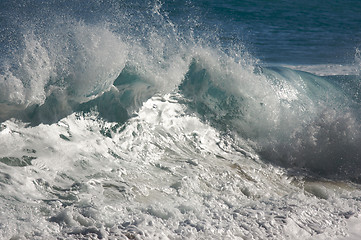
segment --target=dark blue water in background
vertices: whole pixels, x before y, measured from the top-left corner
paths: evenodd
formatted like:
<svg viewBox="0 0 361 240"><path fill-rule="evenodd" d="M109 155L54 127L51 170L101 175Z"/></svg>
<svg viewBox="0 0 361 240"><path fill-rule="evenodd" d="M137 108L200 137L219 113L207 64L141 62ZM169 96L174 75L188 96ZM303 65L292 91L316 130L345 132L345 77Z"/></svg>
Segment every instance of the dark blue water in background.
<svg viewBox="0 0 361 240"><path fill-rule="evenodd" d="M202 0L189 3L188 7L180 8L184 1L167 1L165 5L171 19L178 21L191 12L200 19L200 29L204 30L205 26L210 31L217 29L220 39L224 45L236 42L241 42L258 58L270 63L305 64L318 64L335 63L340 64L353 61L355 50L361 43L361 1L324 1L320 0L308 1L274 0L276 1L256 0L249 1L231 0L220 1L210 0Z"/></svg>

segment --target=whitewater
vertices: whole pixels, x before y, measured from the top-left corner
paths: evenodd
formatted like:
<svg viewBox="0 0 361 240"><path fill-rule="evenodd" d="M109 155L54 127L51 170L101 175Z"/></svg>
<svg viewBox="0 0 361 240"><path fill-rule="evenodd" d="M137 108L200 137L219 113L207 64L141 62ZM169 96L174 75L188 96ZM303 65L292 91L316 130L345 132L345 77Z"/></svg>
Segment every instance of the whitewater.
<svg viewBox="0 0 361 240"><path fill-rule="evenodd" d="M126 1L27 1L18 0L1 2L0 75L0 239L314 239L359 239L361 223L361 114L360 81L361 57L358 48L353 49L352 61L345 63L332 62L319 64L269 61L256 57L241 40L226 38L224 32L204 23L205 19L212 23L212 16L203 14L202 6L191 2L184 3L155 1L130 3ZM185 16L182 7L190 12Z"/></svg>

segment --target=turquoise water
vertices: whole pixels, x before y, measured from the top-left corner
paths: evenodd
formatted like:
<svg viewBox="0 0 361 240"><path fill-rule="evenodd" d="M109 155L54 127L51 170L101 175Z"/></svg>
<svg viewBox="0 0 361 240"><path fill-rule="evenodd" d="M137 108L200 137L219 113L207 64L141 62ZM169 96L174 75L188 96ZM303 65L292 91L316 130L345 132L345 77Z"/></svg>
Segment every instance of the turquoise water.
<svg viewBox="0 0 361 240"><path fill-rule="evenodd" d="M347 219L361 213L361 164L360 57L361 31L361 2L282 1L80 1L5 0L0 2L0 209L0 238L9 239L292 239L334 239L348 235Z"/></svg>

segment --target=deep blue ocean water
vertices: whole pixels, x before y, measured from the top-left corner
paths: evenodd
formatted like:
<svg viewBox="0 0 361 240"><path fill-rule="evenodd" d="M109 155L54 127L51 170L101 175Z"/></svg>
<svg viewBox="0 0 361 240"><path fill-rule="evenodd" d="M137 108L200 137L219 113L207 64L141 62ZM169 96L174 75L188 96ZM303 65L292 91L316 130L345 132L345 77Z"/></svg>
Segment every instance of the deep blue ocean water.
<svg viewBox="0 0 361 240"><path fill-rule="evenodd" d="M360 46L360 27L361 17L358 13L361 9L361 3L357 1L333 1L329 2L321 1L280 1L196 1L195 6L202 13L202 19L209 29L219 28L219 39L226 45L235 41L244 43L251 52L258 58L270 63L305 64L322 64L335 63L339 64L352 62L356 48ZM177 9L178 3L171 3L169 7L171 17L172 15L171 9Z"/></svg>
<svg viewBox="0 0 361 240"><path fill-rule="evenodd" d="M0 213L0 239L337 239L351 234L347 221L361 214L361 1L276 1L157 0L141 1L115 0L0 0Z"/></svg>

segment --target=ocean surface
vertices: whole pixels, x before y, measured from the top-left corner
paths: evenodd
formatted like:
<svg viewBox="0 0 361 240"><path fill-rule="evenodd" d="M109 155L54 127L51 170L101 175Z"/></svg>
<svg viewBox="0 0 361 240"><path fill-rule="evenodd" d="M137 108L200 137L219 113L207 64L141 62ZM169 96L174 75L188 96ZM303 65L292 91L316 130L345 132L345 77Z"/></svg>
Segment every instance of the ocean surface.
<svg viewBox="0 0 361 240"><path fill-rule="evenodd" d="M0 239L278 239L357 239L361 233L361 170L361 1L351 0L346 1L236 0L139 1L135 0L1 0L0 8Z"/></svg>

